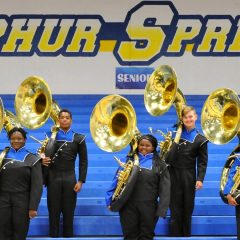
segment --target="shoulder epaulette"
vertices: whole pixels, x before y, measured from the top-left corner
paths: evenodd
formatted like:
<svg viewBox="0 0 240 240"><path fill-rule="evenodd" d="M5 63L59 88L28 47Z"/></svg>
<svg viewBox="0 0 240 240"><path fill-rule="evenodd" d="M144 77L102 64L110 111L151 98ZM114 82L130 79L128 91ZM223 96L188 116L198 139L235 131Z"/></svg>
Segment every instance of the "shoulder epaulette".
<svg viewBox="0 0 240 240"><path fill-rule="evenodd" d="M201 146L210 141L203 135L203 134L198 131L198 135L201 137L201 141L202 141L200 145Z"/></svg>

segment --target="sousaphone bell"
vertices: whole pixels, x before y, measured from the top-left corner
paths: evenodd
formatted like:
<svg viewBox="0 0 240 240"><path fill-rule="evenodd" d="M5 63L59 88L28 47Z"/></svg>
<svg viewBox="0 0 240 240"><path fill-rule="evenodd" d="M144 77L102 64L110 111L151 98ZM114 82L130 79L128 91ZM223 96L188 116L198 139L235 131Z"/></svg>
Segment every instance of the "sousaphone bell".
<svg viewBox="0 0 240 240"><path fill-rule="evenodd" d="M52 99L51 91L48 85L44 79L38 76L30 76L21 83L17 91L15 98L15 109L17 117L22 125L30 129L36 129L41 127L47 121L49 117L53 120L54 124L52 128L52 133L51 137L46 139L42 142L42 146L40 147L40 151L46 155L52 157L55 150L54 149L55 138L59 128L58 117L59 112L60 108L56 101Z"/></svg>
<svg viewBox="0 0 240 240"><path fill-rule="evenodd" d="M220 88L211 93L208 97L204 104L201 115L201 123L203 131L205 135L208 140L215 144L225 144L229 142L237 135L240 137L240 101L238 96L234 90L227 88ZM224 189L226 185L228 178L229 173L232 166L237 157L239 157L240 151L240 141L238 145L232 152L227 159L222 171L220 183L220 195L224 203L229 203L224 193ZM240 175L239 170L234 177L235 182L233 188L231 189L231 193L240 204L240 193L238 189L240 182Z"/></svg>
<svg viewBox="0 0 240 240"><path fill-rule="evenodd" d="M127 201L133 189L138 176L139 170L139 163L138 159L134 153L137 146L137 137L139 136L139 132L136 126L136 115L134 109L129 101L125 98L119 95L108 95L100 100L95 106L92 112L90 120L90 131L93 139L97 146L101 149L108 152L117 152L123 149L130 144L131 146L131 154L133 154L133 160L128 160L125 164L119 163L123 165L123 170L119 171L118 178L118 183L114 193L112 197L111 211L119 211Z"/></svg>
<svg viewBox="0 0 240 240"><path fill-rule="evenodd" d="M144 101L146 109L152 116L158 116L162 115L168 111L172 105L175 107L178 118L179 124L182 118L181 113L183 108L186 104L186 100L182 92L177 86L177 76L173 68L168 65L162 65L157 68L153 72L147 82L144 93ZM162 131L159 131L165 139L165 140L160 143L160 159L166 160L167 156L172 144L171 138L173 133L170 130L167 134L163 134Z"/></svg>

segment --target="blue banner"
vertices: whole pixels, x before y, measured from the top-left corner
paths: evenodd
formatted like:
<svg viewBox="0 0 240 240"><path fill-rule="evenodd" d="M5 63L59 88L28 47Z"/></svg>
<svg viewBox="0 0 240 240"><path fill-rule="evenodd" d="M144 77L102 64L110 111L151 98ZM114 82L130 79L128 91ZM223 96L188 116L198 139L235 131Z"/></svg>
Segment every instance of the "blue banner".
<svg viewBox="0 0 240 240"><path fill-rule="evenodd" d="M154 70L154 68L148 67L117 67L116 70L116 88L119 89L145 89L145 86L148 79Z"/></svg>

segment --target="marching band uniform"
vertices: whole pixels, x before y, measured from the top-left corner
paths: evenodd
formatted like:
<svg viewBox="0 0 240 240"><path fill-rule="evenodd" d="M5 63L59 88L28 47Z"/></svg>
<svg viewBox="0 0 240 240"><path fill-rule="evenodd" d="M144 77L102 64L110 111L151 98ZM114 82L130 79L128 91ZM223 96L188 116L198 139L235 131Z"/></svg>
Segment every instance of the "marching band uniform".
<svg viewBox="0 0 240 240"><path fill-rule="evenodd" d="M138 152L140 171L132 193L124 206L119 210L121 224L124 237L124 239L142 239L140 240L149 239L153 239L154 235L154 230L159 216L165 218L168 210L170 198L170 176L166 165L164 161L160 161L158 153L155 150L154 152L144 155ZM111 206L112 197L118 182L116 173L110 188L107 192L105 197L107 206ZM158 197L160 198L158 203ZM125 158L124 160L129 160Z"/></svg>
<svg viewBox="0 0 240 240"><path fill-rule="evenodd" d="M194 207L195 189L196 180L203 182L205 176L207 165L208 157L207 142L208 142L206 138L197 132L196 127L189 131L183 126L183 129L180 140L178 144L174 142L169 154L167 162L171 165L169 169L171 178L171 193L170 210L171 214L170 231L170 236L191 236L191 220Z"/></svg>
<svg viewBox="0 0 240 240"><path fill-rule="evenodd" d="M73 189L76 183L75 164L76 158L78 154L79 158L79 172L78 181L82 181L84 183L86 179L88 162L87 155L87 150L85 140L85 136L77 133L70 129L65 133L61 128L57 133L55 146L56 152L52 160L52 162L49 166L47 180L47 201L49 214L50 234L51 237L59 237L59 225L61 212L63 215L63 237L69 237L73 236L73 225L74 211L76 206L77 194ZM50 131L48 134L49 138L51 135Z"/></svg>
<svg viewBox="0 0 240 240"><path fill-rule="evenodd" d="M42 175L40 158L29 152L23 147L17 150L11 147L3 160L0 170L0 240L22 240L26 239L30 219L28 214L29 210L37 210L41 198L42 190Z"/></svg>
<svg viewBox="0 0 240 240"><path fill-rule="evenodd" d="M225 195L230 194L230 192L234 184L233 178L236 173L237 168L240 167L240 157L238 156L236 157L235 158L234 163L232 165L229 171L228 178L227 182L224 189L224 193ZM239 240L240 238L240 205L237 205L236 206L236 212L235 210L236 215L237 231L237 236ZM240 153L240 144L235 151L234 150L233 154ZM238 188L239 190L239 185ZM239 200L238 203L239 204Z"/></svg>

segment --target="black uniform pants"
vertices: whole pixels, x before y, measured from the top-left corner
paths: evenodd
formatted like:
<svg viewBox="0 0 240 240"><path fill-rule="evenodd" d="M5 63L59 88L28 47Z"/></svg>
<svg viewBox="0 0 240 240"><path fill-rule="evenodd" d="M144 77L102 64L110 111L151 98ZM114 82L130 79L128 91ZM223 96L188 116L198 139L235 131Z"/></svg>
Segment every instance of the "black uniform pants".
<svg viewBox="0 0 240 240"><path fill-rule="evenodd" d="M18 193L0 192L0 239L3 240L25 240L28 232L29 224L30 221L29 216L29 194L28 192Z"/></svg>
<svg viewBox="0 0 240 240"><path fill-rule="evenodd" d="M171 191L170 210L171 214L170 227L170 236L191 236L191 224L192 214L194 207L195 190L196 178L196 169L181 169L170 167L171 185Z"/></svg>
<svg viewBox="0 0 240 240"><path fill-rule="evenodd" d="M48 177L47 196L47 200L49 215L49 231L51 237L59 237L60 235L59 227L60 223L60 218L61 212L63 217L63 237L73 237L73 226L74 212L76 205L77 194L73 189L76 183L75 170L67 171L53 171L49 169Z"/></svg>
<svg viewBox="0 0 240 240"><path fill-rule="evenodd" d="M125 240L152 240L155 234L154 233L155 228L158 218L156 215L157 206L157 202L153 201L143 201L145 202L137 201L131 201L131 200L127 202L127 204L119 211L121 225L124 237Z"/></svg>
<svg viewBox="0 0 240 240"><path fill-rule="evenodd" d="M240 240L240 205L239 205L237 206L236 207L236 216L237 230L237 239Z"/></svg>

